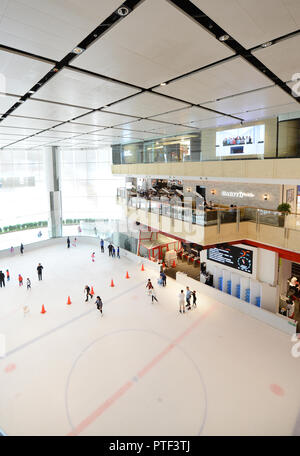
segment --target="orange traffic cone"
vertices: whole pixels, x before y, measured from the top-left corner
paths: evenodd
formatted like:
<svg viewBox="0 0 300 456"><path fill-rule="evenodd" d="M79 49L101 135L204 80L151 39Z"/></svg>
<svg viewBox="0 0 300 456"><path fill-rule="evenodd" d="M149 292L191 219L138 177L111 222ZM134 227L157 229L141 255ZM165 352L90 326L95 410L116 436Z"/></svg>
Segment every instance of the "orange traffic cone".
<svg viewBox="0 0 300 456"><path fill-rule="evenodd" d="M111 283L111 285L109 286L114 287L115 286L112 278Z"/></svg>
<svg viewBox="0 0 300 456"><path fill-rule="evenodd" d="M144 271L144 265L142 263L141 271Z"/></svg>
<svg viewBox="0 0 300 456"><path fill-rule="evenodd" d="M71 304L71 300L69 295L68 297L67 304L70 305Z"/></svg>
<svg viewBox="0 0 300 456"><path fill-rule="evenodd" d="M93 297L94 294L93 285L91 288L91 292L90 292Z"/></svg>
<svg viewBox="0 0 300 456"><path fill-rule="evenodd" d="M43 303L41 313L42 314L46 313L46 311Z"/></svg>
<svg viewBox="0 0 300 456"><path fill-rule="evenodd" d="M174 258L172 266L174 269L176 267L176 263Z"/></svg>
<svg viewBox="0 0 300 456"><path fill-rule="evenodd" d="M124 278L129 279L130 277L128 273L128 270L126 273L126 277Z"/></svg>

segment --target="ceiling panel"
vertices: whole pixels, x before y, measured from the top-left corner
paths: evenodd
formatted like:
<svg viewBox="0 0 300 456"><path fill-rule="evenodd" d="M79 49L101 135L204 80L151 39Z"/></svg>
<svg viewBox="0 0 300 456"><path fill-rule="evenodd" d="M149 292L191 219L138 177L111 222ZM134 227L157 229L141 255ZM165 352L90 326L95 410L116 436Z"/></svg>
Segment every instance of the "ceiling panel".
<svg viewBox="0 0 300 456"><path fill-rule="evenodd" d="M76 133L84 133L93 131L97 130L98 127L72 122L68 122L54 128L55 131L67 132Z"/></svg>
<svg viewBox="0 0 300 456"><path fill-rule="evenodd" d="M37 137L45 138L49 138L49 140L59 138L67 138L72 137L78 135L78 133L64 132L58 131L53 129L43 132L39 133Z"/></svg>
<svg viewBox="0 0 300 456"><path fill-rule="evenodd" d="M234 54L232 51L209 34L195 22L164 0L152 0L143 2L124 20L105 34L102 38L76 59L76 66L132 83L147 88L192 70Z"/></svg>
<svg viewBox="0 0 300 456"><path fill-rule="evenodd" d="M195 104L213 101L220 98L272 85L270 80L241 57L236 57L224 63L219 64L186 77L170 83L165 86L158 87L155 91L186 100Z"/></svg>
<svg viewBox="0 0 300 456"><path fill-rule="evenodd" d="M10 0L6 2L5 8L2 12L0 24L0 42L5 45L50 58L60 60L116 9L120 6L120 0L89 0L88 5L80 0L70 0L66 1L56 0Z"/></svg>
<svg viewBox="0 0 300 456"><path fill-rule="evenodd" d="M189 124L200 120L212 118L219 115L211 111L195 107L187 108L165 114L159 115L152 118L158 120L174 123L181 124Z"/></svg>
<svg viewBox="0 0 300 456"><path fill-rule="evenodd" d="M176 134L180 135L186 133L198 133L198 131L196 128L194 129L184 126L181 126L169 125L168 126L157 128L159 129L153 130L153 134L154 133L158 135L171 135Z"/></svg>
<svg viewBox="0 0 300 456"><path fill-rule="evenodd" d="M25 129L30 128L40 129L40 130L49 128L57 124L59 122L54 121L46 120L31 118L15 116L11 115L1 121L1 126L7 126L25 128Z"/></svg>
<svg viewBox="0 0 300 456"><path fill-rule="evenodd" d="M281 41L267 48L261 48L252 53L281 79L285 82L292 79L293 74L300 73L300 67L299 63L300 57L300 35Z"/></svg>
<svg viewBox="0 0 300 456"><path fill-rule="evenodd" d="M287 104L292 102L292 98L280 88L273 86L275 87L268 88L245 94L236 96L205 104L205 106L218 111L231 114L237 112L245 112L251 110L265 108L274 106L282 104Z"/></svg>
<svg viewBox="0 0 300 456"><path fill-rule="evenodd" d="M12 94L16 94L22 96L44 76L53 66L42 61L26 57L13 53L0 50L0 71L1 75L0 80L0 91Z"/></svg>
<svg viewBox="0 0 300 456"><path fill-rule="evenodd" d="M77 120L85 124L101 127L101 126L106 127L114 126L120 124L133 120L131 116L118 115L113 113L109 113L102 111L95 111L80 118L80 119ZM75 120L74 123L78 123Z"/></svg>
<svg viewBox="0 0 300 456"><path fill-rule="evenodd" d="M5 140L6 142L6 140L11 142L16 141L20 139L27 137L23 135L11 135L3 134L0 130L0 141Z"/></svg>
<svg viewBox="0 0 300 456"><path fill-rule="evenodd" d="M220 116L218 117L217 117L205 120L199 121L194 122L193 125L194 126L198 127L199 129L214 128L230 125L234 125L240 122L232 118L225 116Z"/></svg>
<svg viewBox="0 0 300 456"><path fill-rule="evenodd" d="M133 94L138 93L138 90L117 83L111 82L101 78L81 73L81 72L68 69L62 69L55 77L50 79L37 93L33 98L45 99L56 102L72 104L89 108L96 109L115 101L126 97Z"/></svg>
<svg viewBox="0 0 300 456"><path fill-rule="evenodd" d="M41 130L25 128L20 128L5 126L4 127L2 121L0 124L0 134L18 135L23 136L28 136L36 133L40 131Z"/></svg>
<svg viewBox="0 0 300 456"><path fill-rule="evenodd" d="M154 120L140 119L142 120L135 121L129 122L131 123L125 123L119 127L117 127L125 130L142 131L150 132L154 129L161 127L163 128L165 125L164 123Z"/></svg>
<svg viewBox="0 0 300 456"><path fill-rule="evenodd" d="M46 119L60 121L64 121L72 119L72 118L88 112L88 110L80 108L53 103L46 102L29 99L17 108L15 112L18 115Z"/></svg>
<svg viewBox="0 0 300 456"><path fill-rule="evenodd" d="M223 0L191 0L195 5L206 14L220 26L230 35L244 46L250 48L294 31L300 28L300 15L299 0L226 0L226 6Z"/></svg>
<svg viewBox="0 0 300 456"><path fill-rule="evenodd" d="M3 114L13 106L19 99L18 97L9 96L2 94L0 94L0 113Z"/></svg>
<svg viewBox="0 0 300 456"><path fill-rule="evenodd" d="M292 103L294 102L288 104L276 106L271 108L255 110L236 114L237 116L242 118L246 121L254 121L258 120L272 117L276 117L280 114L283 114L295 112L299 112L299 116L300 114L300 104L296 102Z"/></svg>
<svg viewBox="0 0 300 456"><path fill-rule="evenodd" d="M162 96L150 93L145 92L134 96L129 99L122 101L111 106L103 111L108 111L140 117L148 117L189 106L188 104L183 102L179 102Z"/></svg>
<svg viewBox="0 0 300 456"><path fill-rule="evenodd" d="M141 139L146 140L154 138L157 136L156 134L152 133L137 131L132 131L132 136L130 137L133 137L137 139ZM123 137L127 138L128 136L126 135ZM115 130L119 130L120 132L120 129L116 129L115 127Z"/></svg>

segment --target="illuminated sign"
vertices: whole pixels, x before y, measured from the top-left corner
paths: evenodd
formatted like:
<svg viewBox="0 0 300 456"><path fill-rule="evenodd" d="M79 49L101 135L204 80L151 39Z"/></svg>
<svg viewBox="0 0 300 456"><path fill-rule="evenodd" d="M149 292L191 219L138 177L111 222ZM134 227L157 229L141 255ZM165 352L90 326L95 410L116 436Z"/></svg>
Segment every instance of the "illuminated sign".
<svg viewBox="0 0 300 456"><path fill-rule="evenodd" d="M239 192L234 192L222 191L221 194L223 196L229 197L246 198L253 198L256 196L252 193L246 193L241 191Z"/></svg>

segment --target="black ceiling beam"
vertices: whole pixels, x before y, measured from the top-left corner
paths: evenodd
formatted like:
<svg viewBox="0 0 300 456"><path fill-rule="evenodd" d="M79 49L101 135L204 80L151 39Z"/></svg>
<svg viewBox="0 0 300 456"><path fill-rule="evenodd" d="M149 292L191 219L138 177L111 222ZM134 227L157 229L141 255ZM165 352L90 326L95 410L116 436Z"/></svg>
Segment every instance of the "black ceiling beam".
<svg viewBox="0 0 300 456"><path fill-rule="evenodd" d="M266 76L275 84L281 88L296 101L300 102L300 97L293 97L291 88L286 84L268 68L248 50L237 41L230 36L230 34L216 23L193 3L189 0L166 0L178 8L185 14L195 21L203 28L217 39L224 35L229 35L229 39L222 43L238 55L244 58L249 63Z"/></svg>

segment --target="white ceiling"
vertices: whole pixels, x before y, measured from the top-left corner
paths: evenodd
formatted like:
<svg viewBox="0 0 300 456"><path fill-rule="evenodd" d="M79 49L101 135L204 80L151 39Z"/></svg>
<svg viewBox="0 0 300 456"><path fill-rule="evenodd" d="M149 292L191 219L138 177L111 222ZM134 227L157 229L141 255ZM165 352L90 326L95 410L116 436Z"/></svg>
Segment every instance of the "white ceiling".
<svg viewBox="0 0 300 456"><path fill-rule="evenodd" d="M44 119L48 119L58 121L66 121L74 117L87 113L88 111L87 109L79 108L60 104L41 101L30 99L18 107L15 112L17 116L18 115L29 117L32 117Z"/></svg>
<svg viewBox="0 0 300 456"><path fill-rule="evenodd" d="M206 107L228 114L228 113L233 114L237 112L246 112L249 110L259 109L269 107L271 107L283 104L287 104L291 101L291 97L280 88L274 86L269 88L258 90L257 91L223 99L213 102L205 104Z"/></svg>
<svg viewBox="0 0 300 456"><path fill-rule="evenodd" d="M66 58L72 50L122 4L122 0L55 0L1 0L0 5L0 114L9 114L0 123L0 145L6 144L12 134L21 139L41 131L38 136L17 143L18 148L38 144L71 144L126 143L188 133L197 133L201 129L235 125L240 122L233 115L248 122L300 111L297 101L246 59L252 54L290 87L295 87L295 82L288 82L300 71L299 62L300 34L294 35L300 27L300 0L190 0L206 15L249 51L243 58L229 47L232 40L220 42L212 29L208 30L197 22L202 20L201 13L195 19L183 10L189 5L182 1L178 7L168 0L144 0L126 17L122 18L66 65ZM51 78L34 93L29 96L28 91L50 72ZM6 112L25 95L27 100L10 113ZM64 67L56 73L52 73L53 66L62 59ZM262 44L274 38L278 39L271 47L261 48ZM288 39L283 35L293 33ZM5 45L14 49L4 49Z"/></svg>
<svg viewBox="0 0 300 456"><path fill-rule="evenodd" d="M248 91L272 85L270 80L241 57L236 57L228 61L198 72L170 83L165 86L156 88L155 91L190 101L190 102L202 104L210 101Z"/></svg>
<svg viewBox="0 0 300 456"><path fill-rule="evenodd" d="M250 48L286 34L296 31L300 28L300 15L299 0L218 0L191 0L195 5L206 14L227 32L231 36L245 47Z"/></svg>
<svg viewBox="0 0 300 456"><path fill-rule="evenodd" d="M0 11L0 43L38 55L46 56L52 59L60 60L116 9L120 6L120 0L88 0L88 3L77 0L1 0L2 9Z"/></svg>
<svg viewBox="0 0 300 456"><path fill-rule="evenodd" d="M0 50L0 92L4 92L21 96L25 93L51 69L53 65L39 60L26 57L13 53Z"/></svg>
<svg viewBox="0 0 300 456"><path fill-rule="evenodd" d="M108 81L102 78L92 76L76 71L68 69L64 69L57 74L55 78L50 79L32 98L36 98L63 103L72 104L88 108L95 109L102 107L112 102L133 94L139 91L128 86L123 85Z"/></svg>
<svg viewBox="0 0 300 456"><path fill-rule="evenodd" d="M281 79L285 82L292 79L293 74L298 73L300 78L300 35L295 36L295 37L281 41L269 47L259 49L253 52L253 54ZM299 3L299 11L300 9L300 0Z"/></svg>
<svg viewBox="0 0 300 456"><path fill-rule="evenodd" d="M233 52L205 31L165 0L146 0L137 7L126 19L106 33L104 37L76 59L75 66L83 68L147 88L192 70L234 54Z"/></svg>
<svg viewBox="0 0 300 456"><path fill-rule="evenodd" d="M124 123L134 119L132 119L132 117L125 116L112 113L109 113L101 111L96 111L81 117L78 121L78 122L89 125L108 127Z"/></svg>
<svg viewBox="0 0 300 456"><path fill-rule="evenodd" d="M6 112L9 109L17 102L20 99L12 96L7 96L3 94L0 94L0 112L1 114Z"/></svg>

